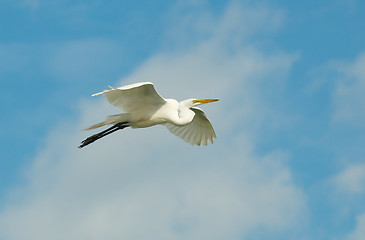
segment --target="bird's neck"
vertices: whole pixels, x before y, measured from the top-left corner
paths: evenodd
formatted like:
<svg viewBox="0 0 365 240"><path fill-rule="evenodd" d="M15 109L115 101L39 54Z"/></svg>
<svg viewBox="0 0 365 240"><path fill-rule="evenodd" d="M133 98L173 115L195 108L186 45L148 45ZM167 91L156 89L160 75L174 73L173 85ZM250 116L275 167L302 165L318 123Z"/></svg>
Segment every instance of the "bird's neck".
<svg viewBox="0 0 365 240"><path fill-rule="evenodd" d="M185 125L189 123L193 120L195 114L192 110L184 108L183 110L179 109L178 120L177 118L176 124L181 125Z"/></svg>

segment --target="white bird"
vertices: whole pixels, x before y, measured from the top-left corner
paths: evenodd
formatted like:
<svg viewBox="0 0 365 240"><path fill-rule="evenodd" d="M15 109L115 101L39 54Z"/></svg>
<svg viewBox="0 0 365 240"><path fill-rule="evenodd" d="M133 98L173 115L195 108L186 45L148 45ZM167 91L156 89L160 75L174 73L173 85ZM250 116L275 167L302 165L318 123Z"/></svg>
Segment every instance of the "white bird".
<svg viewBox="0 0 365 240"><path fill-rule="evenodd" d="M141 82L117 88L112 87L108 90L94 94L91 96L103 95L113 105L125 111L125 113L115 115L107 116L105 121L91 126L85 130L98 128L106 125L113 124L113 126L99 133L93 135L83 141L79 147L79 149L111 133L129 126L133 128L143 128L161 124L165 126L174 134L193 145L207 144L207 142L213 143L213 138L217 138L212 126L205 114L201 109L196 107L198 105L218 101L218 99L205 99L201 100L195 99L189 99L179 102L174 99L164 99L157 93L152 83L148 82Z"/></svg>

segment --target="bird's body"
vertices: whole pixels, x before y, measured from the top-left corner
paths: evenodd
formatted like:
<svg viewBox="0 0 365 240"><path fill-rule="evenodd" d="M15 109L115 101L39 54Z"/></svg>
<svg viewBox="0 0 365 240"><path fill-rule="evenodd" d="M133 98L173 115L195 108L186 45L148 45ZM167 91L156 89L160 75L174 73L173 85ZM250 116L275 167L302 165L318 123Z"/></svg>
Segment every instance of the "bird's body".
<svg viewBox="0 0 365 240"><path fill-rule="evenodd" d="M79 147L81 148L115 131L129 126L133 128L144 128L160 124L164 125L173 133L193 145L199 145L202 143L207 146L207 141L212 142L216 136L213 127L201 109L194 107L197 105L217 101L216 99L210 100L205 100L189 99L179 102L174 99L163 99L155 90L152 83L145 82L133 84L118 88L109 87L112 89L92 95L94 96L103 94L110 103L119 108L123 109L126 113L108 116L105 121L91 126L87 130L97 128L106 125L113 124L112 127L98 134L92 136L83 141Z"/></svg>
<svg viewBox="0 0 365 240"><path fill-rule="evenodd" d="M129 122L129 126L133 128L143 128L152 126L160 124L170 123L181 126L185 125L191 122L195 114L192 110L188 109L184 110L184 109L180 110L181 108L181 103L180 103L174 99L165 99L166 103L165 104L150 106L146 106L134 112L108 116L107 121L112 122L121 122L125 121Z"/></svg>

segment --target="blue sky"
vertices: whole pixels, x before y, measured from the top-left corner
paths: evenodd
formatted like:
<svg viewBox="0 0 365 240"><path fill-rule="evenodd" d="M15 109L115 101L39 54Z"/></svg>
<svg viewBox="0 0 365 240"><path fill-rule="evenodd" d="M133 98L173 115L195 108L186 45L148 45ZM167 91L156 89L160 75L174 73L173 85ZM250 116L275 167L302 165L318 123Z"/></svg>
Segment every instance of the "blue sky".
<svg viewBox="0 0 365 240"><path fill-rule="evenodd" d="M365 3L359 0L315 1L133 1L57 1L29 0L17 1L1 0L0 5L0 37L1 131L2 156L0 162L0 238L5 240L36 239L326 239L365 239L365 106ZM79 130L102 120L105 116L119 112L100 97L91 98L91 94L105 89L109 85L118 86L150 80L162 96L182 100L188 98L220 98L220 102L203 106L219 137L212 146L192 147L160 126L147 129L126 129L81 150L77 149L78 143L91 133Z"/></svg>

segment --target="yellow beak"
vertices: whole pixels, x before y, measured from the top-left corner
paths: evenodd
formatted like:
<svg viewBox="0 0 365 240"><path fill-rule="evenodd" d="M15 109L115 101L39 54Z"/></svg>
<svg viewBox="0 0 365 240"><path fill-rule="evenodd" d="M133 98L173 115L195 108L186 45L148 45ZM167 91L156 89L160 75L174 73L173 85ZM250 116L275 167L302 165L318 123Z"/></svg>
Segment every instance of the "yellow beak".
<svg viewBox="0 0 365 240"><path fill-rule="evenodd" d="M197 100L197 102L199 102L201 104L206 104L207 103L219 101L219 99L203 99L201 100Z"/></svg>

